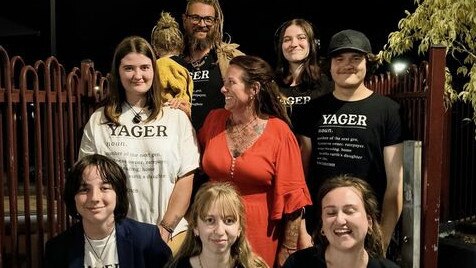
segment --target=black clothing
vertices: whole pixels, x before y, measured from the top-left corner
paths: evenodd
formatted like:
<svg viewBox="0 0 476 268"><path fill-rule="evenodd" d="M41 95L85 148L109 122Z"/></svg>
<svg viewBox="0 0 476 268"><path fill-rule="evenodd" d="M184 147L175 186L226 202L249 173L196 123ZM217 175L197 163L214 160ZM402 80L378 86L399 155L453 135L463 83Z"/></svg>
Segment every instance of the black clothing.
<svg viewBox="0 0 476 268"><path fill-rule="evenodd" d="M210 110L224 107L224 95L220 92L223 85L223 81L217 61L217 57L216 50L213 49L203 58L199 62L191 63L187 63L186 66L190 73L194 84L193 97L192 95L191 108L192 124L197 132L198 132Z"/></svg>
<svg viewBox="0 0 476 268"><path fill-rule="evenodd" d="M290 255L284 264L282 268L305 268L309 267L318 268L323 268L327 267L324 253L326 252L319 246L312 247L300 250ZM369 260L367 268L398 268L399 266L393 262L387 259L383 258L371 258L369 255Z"/></svg>

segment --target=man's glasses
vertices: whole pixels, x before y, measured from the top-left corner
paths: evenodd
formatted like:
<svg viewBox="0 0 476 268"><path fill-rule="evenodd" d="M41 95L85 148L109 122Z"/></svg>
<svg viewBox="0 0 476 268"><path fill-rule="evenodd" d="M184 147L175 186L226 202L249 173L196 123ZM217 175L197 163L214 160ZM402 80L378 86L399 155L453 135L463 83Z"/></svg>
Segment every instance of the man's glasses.
<svg viewBox="0 0 476 268"><path fill-rule="evenodd" d="M194 24L198 24L203 20L205 24L205 25L210 26L214 25L215 21L216 23L216 18L212 16L204 16L204 17L197 15L190 15L186 14L185 16Z"/></svg>

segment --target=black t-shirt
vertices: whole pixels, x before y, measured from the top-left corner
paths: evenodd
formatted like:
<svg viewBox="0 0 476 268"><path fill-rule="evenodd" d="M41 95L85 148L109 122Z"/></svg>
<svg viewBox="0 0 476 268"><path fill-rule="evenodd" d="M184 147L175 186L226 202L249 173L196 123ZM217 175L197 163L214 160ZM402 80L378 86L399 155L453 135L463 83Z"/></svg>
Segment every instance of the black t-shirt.
<svg viewBox="0 0 476 268"><path fill-rule="evenodd" d="M319 268L323 268L327 267L325 259L324 250L322 250L320 246L312 247L300 250L290 255L284 264L282 268L303 268L310 267ZM372 258L371 259L369 255L369 260L367 268L398 268L399 266L393 262L387 259L383 258Z"/></svg>
<svg viewBox="0 0 476 268"><path fill-rule="evenodd" d="M178 260L176 268L192 268L192 265L190 263L190 257L183 257ZM234 268L244 268L243 265L237 264L239 265L235 265Z"/></svg>
<svg viewBox="0 0 476 268"><path fill-rule="evenodd" d="M294 128L296 134L310 137L312 145L312 149L307 182L314 203L317 203L316 196L322 182L326 179L343 174L347 174L364 179L371 185L376 193L381 208L386 187L386 177L383 152L384 147L401 143L403 139L399 104L387 97L374 93L365 99L357 101L344 101L336 99L331 92L321 97L311 101L296 117ZM311 222L316 218L315 211L310 210L306 218Z"/></svg>
<svg viewBox="0 0 476 268"><path fill-rule="evenodd" d="M204 121L210 110L224 107L224 96L221 92L221 88L223 85L223 81L217 61L216 50L212 50L198 63L193 65L187 62L186 66L190 73L194 83L194 87L191 104L192 104L191 110L192 116L192 123L196 131L200 129Z"/></svg>
<svg viewBox="0 0 476 268"><path fill-rule="evenodd" d="M289 116L293 125L296 120L296 116L303 113L301 111L306 104L315 99L333 90L333 82L328 79L326 75L322 75L320 80L313 83L314 84L307 83L303 83L294 86L280 85L280 91L286 98L284 101Z"/></svg>

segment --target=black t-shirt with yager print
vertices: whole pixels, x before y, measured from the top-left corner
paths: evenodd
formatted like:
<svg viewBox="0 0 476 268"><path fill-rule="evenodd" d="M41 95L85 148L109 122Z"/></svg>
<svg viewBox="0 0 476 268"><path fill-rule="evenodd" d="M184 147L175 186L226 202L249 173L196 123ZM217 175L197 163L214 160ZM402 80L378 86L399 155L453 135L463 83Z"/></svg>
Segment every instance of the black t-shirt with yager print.
<svg viewBox="0 0 476 268"><path fill-rule="evenodd" d="M192 116L192 123L196 131L198 132L210 110L224 107L224 95L220 92L223 85L223 81L217 61L216 50L211 50L202 60L193 64L189 62L186 66L190 73L194 83L194 89L193 91L191 112Z"/></svg>
<svg viewBox="0 0 476 268"><path fill-rule="evenodd" d="M336 98L330 93L311 101L297 118L294 128L296 133L311 138L312 148L307 184L314 202L316 205L316 196L323 181L329 178L343 174L347 174L364 179L372 186L376 194L380 207L383 203L383 198L387 183L383 153L384 147L397 144L403 142L404 137L402 127L400 105L389 98L374 92L367 98L356 101L343 101ZM318 208L314 205L312 209L306 211L306 222L310 231L315 231Z"/></svg>
<svg viewBox="0 0 476 268"><path fill-rule="evenodd" d="M288 116L290 117L293 127L297 119L296 117L303 113L301 111L306 104L315 99L323 95L332 91L334 86L333 82L328 79L326 75L322 75L320 80L313 83L314 84L306 83L302 83L298 85L291 86L285 85L280 85L280 90L285 98L284 102L287 109Z"/></svg>

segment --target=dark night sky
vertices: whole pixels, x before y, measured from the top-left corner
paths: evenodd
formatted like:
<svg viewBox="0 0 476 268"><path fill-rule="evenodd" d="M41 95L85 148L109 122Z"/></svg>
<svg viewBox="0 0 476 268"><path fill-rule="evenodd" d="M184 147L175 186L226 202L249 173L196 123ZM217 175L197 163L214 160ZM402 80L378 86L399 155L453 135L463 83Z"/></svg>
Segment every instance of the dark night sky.
<svg viewBox="0 0 476 268"><path fill-rule="evenodd" d="M276 30L284 21L298 17L304 18L312 22L318 31L324 49L331 35L339 30L350 28L362 31L370 38L375 54L383 47L390 32L397 30L398 21L405 16L404 9L414 12L413 0L383 1L379 0L341 1L326 1L327 8L311 8L311 5L325 5L318 1L305 0L275 1L220 0L225 18L225 30L231 37L232 41L241 45L240 49L247 54L260 56L274 64L273 36ZM97 71L108 73L116 44L123 38L129 35L140 35L150 40L150 32L162 10L170 11L181 24L181 15L185 7L186 0L134 1L86 0L77 1L56 0L56 52L56 56L68 71L75 66L79 66L81 60L87 58L95 61ZM0 44L7 48L10 57L17 55L24 56L28 64L33 64L33 60L44 59L50 55L48 0L25 0L18 4L9 0L11 7L0 10L0 16L41 31L40 36L2 38L0 31Z"/></svg>

